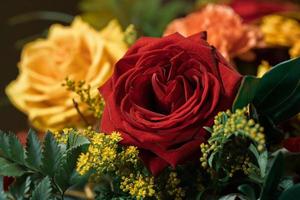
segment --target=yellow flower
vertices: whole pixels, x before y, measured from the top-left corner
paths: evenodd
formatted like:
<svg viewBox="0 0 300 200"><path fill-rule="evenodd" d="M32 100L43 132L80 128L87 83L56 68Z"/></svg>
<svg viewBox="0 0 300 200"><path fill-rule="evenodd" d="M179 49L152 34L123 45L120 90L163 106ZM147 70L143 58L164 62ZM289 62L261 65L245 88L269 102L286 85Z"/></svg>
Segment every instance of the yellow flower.
<svg viewBox="0 0 300 200"><path fill-rule="evenodd" d="M154 177L150 176L151 177L144 176L140 174L136 175L132 174L131 173L129 177L127 177L123 176L122 179L120 187L121 190L125 192L129 192L129 194L139 200L145 199L147 197L152 197L156 194L155 190Z"/></svg>
<svg viewBox="0 0 300 200"><path fill-rule="evenodd" d="M300 23L295 20L291 18L286 17L277 15L270 15L263 18L261 23L260 28L264 36L264 40L266 44L271 45L292 46L295 41L299 40L300 36Z"/></svg>
<svg viewBox="0 0 300 200"><path fill-rule="evenodd" d="M271 68L270 64L266 61L265 62L264 59L258 67L257 73L257 77L261 78L264 74L270 70Z"/></svg>
<svg viewBox="0 0 300 200"><path fill-rule="evenodd" d="M75 18L71 26L64 26L56 24L50 27L48 38L37 40L26 45L22 51L21 60L18 66L20 74L17 79L6 88L6 92L9 98L15 106L27 115L33 126L41 130L57 130L67 126L79 127L83 124L80 119L71 99L79 97L61 86L67 76L76 81L83 80L90 85L94 96L98 94L97 88L103 84L111 75L114 69L114 65L123 55L127 49L124 39L124 35L119 24L115 21L111 21L106 28L99 32L95 30L79 18ZM79 105L81 112L88 118L92 116L86 105Z"/></svg>
<svg viewBox="0 0 300 200"><path fill-rule="evenodd" d="M300 57L300 39L299 37L298 41L294 42L293 46L292 47L289 51L289 53L292 59L293 58Z"/></svg>
<svg viewBox="0 0 300 200"><path fill-rule="evenodd" d="M79 157L77 164L77 170L80 175L83 175L89 171L91 167L91 163L89 161L89 155L90 157L89 153L85 153L87 154L82 153Z"/></svg>

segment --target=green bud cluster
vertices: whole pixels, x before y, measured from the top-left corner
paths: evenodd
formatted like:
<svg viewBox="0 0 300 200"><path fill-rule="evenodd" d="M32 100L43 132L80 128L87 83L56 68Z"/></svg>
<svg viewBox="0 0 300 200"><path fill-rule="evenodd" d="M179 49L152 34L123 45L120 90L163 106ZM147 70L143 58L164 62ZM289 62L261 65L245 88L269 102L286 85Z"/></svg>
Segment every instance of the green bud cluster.
<svg viewBox="0 0 300 200"><path fill-rule="evenodd" d="M211 174L215 174L221 168L223 174L232 177L237 171L241 171L248 176L254 169L250 154L248 147L252 144L256 147L259 152L265 151L265 140L264 129L257 123L253 119L249 119L246 107L233 113L228 110L225 112L218 113L214 120L214 124L211 130L208 128L211 133L211 137L206 144L204 143L200 145L202 155L200 159L201 166ZM218 170L214 168L214 163L219 162Z"/></svg>

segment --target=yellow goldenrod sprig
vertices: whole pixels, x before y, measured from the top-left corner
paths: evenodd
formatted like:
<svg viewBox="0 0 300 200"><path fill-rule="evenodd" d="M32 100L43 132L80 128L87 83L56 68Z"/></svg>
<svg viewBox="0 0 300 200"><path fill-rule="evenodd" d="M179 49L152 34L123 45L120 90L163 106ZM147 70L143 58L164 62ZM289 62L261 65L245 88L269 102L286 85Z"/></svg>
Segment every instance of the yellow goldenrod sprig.
<svg viewBox="0 0 300 200"><path fill-rule="evenodd" d="M78 173L82 175L86 173L92 169L96 171L99 174L116 171L119 163L118 154L119 156L118 149L118 143L122 139L119 133L114 132L109 135L102 133L98 133L92 132L86 135L90 135L90 144L86 153L82 153L78 159L77 168ZM91 133L93 134L91 137Z"/></svg>
<svg viewBox="0 0 300 200"><path fill-rule="evenodd" d="M59 144L60 143L67 144L68 138L71 133L77 133L77 130L72 128L64 128L63 130L59 131L57 130L52 132L53 136Z"/></svg>
<svg viewBox="0 0 300 200"><path fill-rule="evenodd" d="M115 177L120 177L121 180L120 185L120 189L124 192L128 192L129 194L137 199L143 199L146 197L153 197L155 193L154 177L150 175L143 175L137 170L139 161L139 152L137 148L133 146L122 147L117 144L122 140L121 135L117 132L113 132L108 135L103 133L99 133L89 128L80 131L80 134L84 136L89 139L90 143L87 152L81 154L78 159L77 164L77 170L79 174L83 175L87 173L91 170L95 170L95 174L91 177L94 181L101 180L102 175L109 174Z"/></svg>
<svg viewBox="0 0 300 200"><path fill-rule="evenodd" d="M232 176L237 171L242 171L246 174L249 174L251 170L254 170L250 158L250 153L248 148L251 143L256 147L259 152L263 152L265 149L265 140L264 129L252 119L249 119L247 115L247 109L245 108L240 110L238 109L235 113L231 113L229 110L225 112L221 112L215 117L214 124L211 130L211 138L209 139L207 144L201 144L200 146L202 154L200 161L203 168L207 169L208 172L212 173L213 169L212 163L214 159L214 156L217 156L216 160L221 163L222 168L228 176Z"/></svg>
<svg viewBox="0 0 300 200"><path fill-rule="evenodd" d="M94 117L99 118L101 118L105 104L103 97L97 92L96 93L92 93L90 85L86 85L85 81L82 80L77 82L73 80L72 80L67 77L62 85L63 86L67 88L67 90L74 92L78 95L79 95L81 102L82 102L88 105L90 111L93 113Z"/></svg>
<svg viewBox="0 0 300 200"><path fill-rule="evenodd" d="M179 186L181 181L180 180L178 177L176 172L170 172L169 177L167 181L166 187L167 191L167 192L170 196L174 198L174 200L183 200L186 194L185 195L185 190L181 187Z"/></svg>
<svg viewBox="0 0 300 200"><path fill-rule="evenodd" d="M155 189L154 178L153 176L145 176L139 173L135 174L131 173L128 177L122 175L120 189L125 192L129 192L129 194L139 200L143 199L147 197L154 197L155 193Z"/></svg>

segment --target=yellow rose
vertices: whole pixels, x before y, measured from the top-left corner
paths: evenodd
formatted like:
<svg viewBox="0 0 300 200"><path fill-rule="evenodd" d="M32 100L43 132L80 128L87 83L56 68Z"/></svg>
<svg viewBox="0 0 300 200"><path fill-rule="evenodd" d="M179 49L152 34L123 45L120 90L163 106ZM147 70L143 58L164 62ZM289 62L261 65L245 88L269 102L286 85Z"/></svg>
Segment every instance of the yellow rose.
<svg viewBox="0 0 300 200"><path fill-rule="evenodd" d="M27 44L22 51L21 60L18 66L20 74L17 79L8 85L6 92L9 98L14 105L23 112L28 115L29 119L33 126L41 130L54 130L69 126L81 127L82 122L73 105L72 99L77 97L77 95L66 90L67 89L61 86L67 76L74 81L85 80L87 84L90 84L93 91L97 92L97 88L103 84L111 75L114 69L114 65L123 55L127 49L126 45L123 41L124 35L119 24L115 21L111 21L106 28L99 32L95 30L79 18L75 18L71 26L53 25L50 28L48 37ZM86 106L80 104L80 109L87 117L91 115Z"/></svg>

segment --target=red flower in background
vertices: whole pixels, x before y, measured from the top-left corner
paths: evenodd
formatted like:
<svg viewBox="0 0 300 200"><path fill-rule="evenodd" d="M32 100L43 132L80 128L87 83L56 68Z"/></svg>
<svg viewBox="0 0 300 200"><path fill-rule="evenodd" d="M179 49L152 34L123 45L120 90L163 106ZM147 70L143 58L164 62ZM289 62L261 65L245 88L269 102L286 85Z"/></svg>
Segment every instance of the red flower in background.
<svg viewBox="0 0 300 200"><path fill-rule="evenodd" d="M202 9L198 11L192 13L183 18L179 18L172 21L166 28L164 35L169 35L177 32L185 36L189 36L193 35L202 31L206 31L208 34L208 41L211 45L215 46L222 55L224 57L229 61L235 56L243 54L247 52L252 48L256 46L261 37L260 31L257 27L247 24L243 23L241 17L234 12L232 8L228 6L222 5L209 4Z"/></svg>
<svg viewBox="0 0 300 200"><path fill-rule="evenodd" d="M281 12L295 11L299 9L299 7L293 3L281 1L281 2L272 1L252 0L233 0L230 4L230 5L235 11L237 13L243 18L245 22L247 22L258 19L266 15L274 13Z"/></svg>
<svg viewBox="0 0 300 200"><path fill-rule="evenodd" d="M141 157L148 168L155 175L169 165L174 166L187 160L196 159L200 151L199 145L206 141L207 133L202 126L211 126L215 115L220 111L230 108L234 99L241 80L241 75L232 68L217 51L204 40L205 34L197 34L186 38L179 34L173 34L167 37L159 38L145 37L140 39L131 47L123 58L117 63L113 76L100 90L105 100L106 104L102 118L101 128L103 132L109 133L113 131L119 131L122 135L122 144L137 146L141 153Z"/></svg>
<svg viewBox="0 0 300 200"><path fill-rule="evenodd" d="M299 137L295 137L289 138L283 141L283 147L287 149L288 151L293 152L300 152L300 135Z"/></svg>

